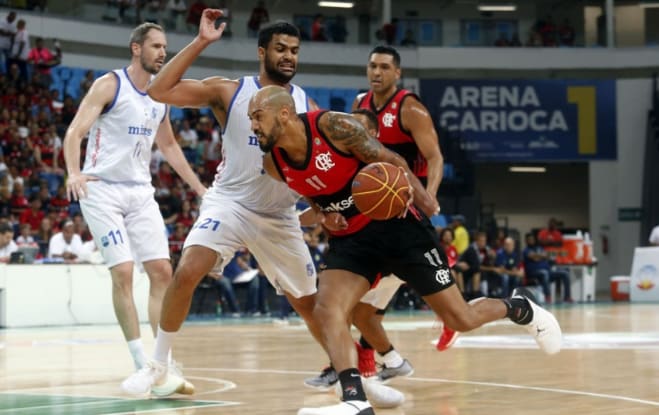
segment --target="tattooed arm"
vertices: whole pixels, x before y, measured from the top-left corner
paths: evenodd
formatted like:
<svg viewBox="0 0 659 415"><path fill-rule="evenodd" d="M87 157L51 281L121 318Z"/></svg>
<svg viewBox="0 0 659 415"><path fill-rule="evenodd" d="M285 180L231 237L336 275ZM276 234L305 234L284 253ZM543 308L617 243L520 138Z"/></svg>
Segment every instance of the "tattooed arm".
<svg viewBox="0 0 659 415"><path fill-rule="evenodd" d="M351 154L365 163L386 162L397 166L405 171L408 179L414 190L414 203L429 216L435 214L438 210L437 200L427 192L419 181L410 170L406 162L402 157L386 148L376 139L370 136L365 128L353 117L348 114L336 112L327 112L319 118L319 127L337 149Z"/></svg>

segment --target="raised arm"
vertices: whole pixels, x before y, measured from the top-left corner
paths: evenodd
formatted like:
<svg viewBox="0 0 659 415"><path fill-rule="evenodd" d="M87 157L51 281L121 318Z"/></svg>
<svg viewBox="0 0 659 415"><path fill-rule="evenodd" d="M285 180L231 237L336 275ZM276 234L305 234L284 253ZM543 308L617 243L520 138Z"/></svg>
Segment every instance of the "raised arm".
<svg viewBox="0 0 659 415"><path fill-rule="evenodd" d="M199 28L199 34L169 62L164 66L148 87L147 92L154 100L181 107L200 107L211 106L215 111L226 112L226 103L230 102L231 97L237 87L238 83L221 77L213 77L202 80L181 79L186 71L205 48L213 42L219 40L225 27L225 22L216 29L215 22L222 14L221 10L207 9L203 13Z"/></svg>
<svg viewBox="0 0 659 415"><path fill-rule="evenodd" d="M74 118L68 128L63 141L63 149L68 177L66 187L69 200L77 200L86 195L86 182L92 178L81 174L80 161L80 150L81 142L103 110L113 99L117 91L117 79L115 73L108 73L95 81L83 99Z"/></svg>
<svg viewBox="0 0 659 415"><path fill-rule="evenodd" d="M401 126L410 132L420 152L427 161L428 165L428 173L427 192L436 197L443 175L444 160L440 150L438 136L433 123L432 118L425 106L415 98L410 97L404 100L401 110Z"/></svg>
<svg viewBox="0 0 659 415"><path fill-rule="evenodd" d="M406 162L402 157L386 148L376 139L370 136L365 128L353 117L348 114L336 112L327 112L320 117L319 126L336 147L344 151L349 152L364 163L385 162L398 166L404 170L410 183L414 190L415 204L429 216L435 214L438 210L438 205L435 197L430 195L410 170Z"/></svg>

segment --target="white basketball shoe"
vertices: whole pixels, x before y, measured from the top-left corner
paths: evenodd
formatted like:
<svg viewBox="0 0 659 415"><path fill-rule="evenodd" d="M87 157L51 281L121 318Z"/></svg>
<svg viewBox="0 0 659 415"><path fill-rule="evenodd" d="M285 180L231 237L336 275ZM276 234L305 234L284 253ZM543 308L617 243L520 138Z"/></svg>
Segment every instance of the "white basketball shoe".
<svg viewBox="0 0 659 415"><path fill-rule="evenodd" d="M368 401L361 401L353 400L351 401L344 401L336 405L334 405L316 408L301 408L297 413L297 415L376 415Z"/></svg>
<svg viewBox="0 0 659 415"><path fill-rule="evenodd" d="M523 326L534 338L541 350L548 354L556 354L561 350L562 340L562 333L560 325L553 314L539 306L532 300L533 296L527 294L527 290L518 288L513 291L513 298L521 298L526 300L530 306L533 313L532 320L527 324Z"/></svg>
<svg viewBox="0 0 659 415"><path fill-rule="evenodd" d="M181 376L174 374L175 370L170 370L167 366L155 361L149 361L144 367L134 373L122 382L121 387L125 392L132 395L143 396L147 395L151 392L158 397L163 397L171 395L175 393L188 394L194 393L194 386L188 382Z"/></svg>

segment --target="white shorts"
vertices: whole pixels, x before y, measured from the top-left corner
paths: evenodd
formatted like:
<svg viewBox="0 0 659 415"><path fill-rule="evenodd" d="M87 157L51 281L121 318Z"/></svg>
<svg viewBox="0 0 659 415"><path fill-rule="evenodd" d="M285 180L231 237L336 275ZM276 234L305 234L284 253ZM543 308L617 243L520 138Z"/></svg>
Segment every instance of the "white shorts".
<svg viewBox="0 0 659 415"><path fill-rule="evenodd" d="M279 292L286 292L296 298L310 295L316 293L316 271L308 248L304 241L297 215L293 209L270 215L256 213L225 197L209 192L205 196L201 205L199 217L190 231L184 243L184 248L194 245L201 245L214 250L219 254L221 261L218 265L220 271L232 259L237 249L245 247L252 253L270 282Z"/></svg>
<svg viewBox="0 0 659 415"><path fill-rule="evenodd" d="M381 278L376 287L370 290L361 298L360 302L369 304L380 310L384 310L387 306L399 288L404 282L393 274Z"/></svg>
<svg viewBox="0 0 659 415"><path fill-rule="evenodd" d="M112 183L101 181L91 181L87 183L88 197L80 199L80 204L83 215L109 269L121 263L136 261L140 263L156 259L169 259L169 250L166 230L162 216L154 197L154 189L151 184L138 184Z"/></svg>

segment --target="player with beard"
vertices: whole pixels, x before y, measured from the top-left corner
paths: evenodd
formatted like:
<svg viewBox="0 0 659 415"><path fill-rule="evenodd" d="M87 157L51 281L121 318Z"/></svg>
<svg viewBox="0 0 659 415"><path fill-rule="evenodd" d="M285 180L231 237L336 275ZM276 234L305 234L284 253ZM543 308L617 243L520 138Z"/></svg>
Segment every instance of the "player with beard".
<svg viewBox="0 0 659 415"><path fill-rule="evenodd" d="M412 173L402 157L388 149L368 134L365 128L351 115L318 110L297 115L295 102L285 88L270 86L260 89L249 102L248 112L252 128L262 149L268 152L263 159L263 167L272 177L281 181L300 194L310 199L317 213L332 212L335 205L351 200L351 183L365 163L388 162L404 170L414 191L414 203L398 218L382 221L371 220L358 211L354 203L342 212L348 226L329 230L331 235L325 268L321 273L313 317L322 323L321 330L330 358L338 374L343 397L341 404L317 408L301 408L297 415L374 415L358 371L354 366L354 347L347 322L354 308L382 271L392 272L413 287L436 314L450 326L462 331L469 331L489 322L506 317L525 328L545 353L552 354L560 351L562 339L561 329L554 316L517 291L509 299L486 299L474 304L466 304L449 271L446 257L439 243L438 236L426 215L436 212L438 206L434 195L430 195Z"/></svg>
<svg viewBox="0 0 659 415"><path fill-rule="evenodd" d="M79 200L83 215L111 273L114 310L137 369L144 367L148 361L140 336L139 322L133 297L133 280L134 258L140 261L150 280L149 306L149 320L155 337L165 290L172 280L172 271L164 222L154 196L149 167L154 140L169 163L200 197L206 190L191 169L174 137L169 118L167 105L153 100L146 93L147 86L164 64L167 43L163 29L156 24L144 23L133 30L129 44L132 58L129 66L108 73L96 80L82 101L76 114L65 135L64 152L68 174L67 191L69 199ZM155 395L168 395L177 390L191 392L191 385L181 388L185 382L179 374L173 373L158 387L153 389ZM84 167L80 170L80 143L89 131L89 136Z"/></svg>
<svg viewBox="0 0 659 415"><path fill-rule="evenodd" d="M214 183L203 199L198 219L187 236L181 259L174 274L174 281L168 288L163 303L154 356L149 365L124 381L123 387L126 392L140 395L164 380L168 352L189 311L193 293L200 280L212 270L220 271L233 257L238 248L244 246L252 253L274 287L285 295L293 307L305 321L314 337L319 340L319 329L312 318L316 289L316 274L312 259L305 243L294 206L298 196L289 190L286 184L273 180L262 169L263 154L246 115L249 99L261 86L278 85L288 89L301 110L317 108L301 88L290 83L296 72L300 42L299 30L289 23L279 22L262 27L258 37L259 72L257 76L247 76L234 80L216 76L200 80L182 79L183 75L205 48L221 38L225 25L215 26L216 20L222 16L221 10L207 9L203 12L198 35L165 66L148 89L149 95L156 100L181 107L210 107L223 129L223 161L218 167Z"/></svg>

